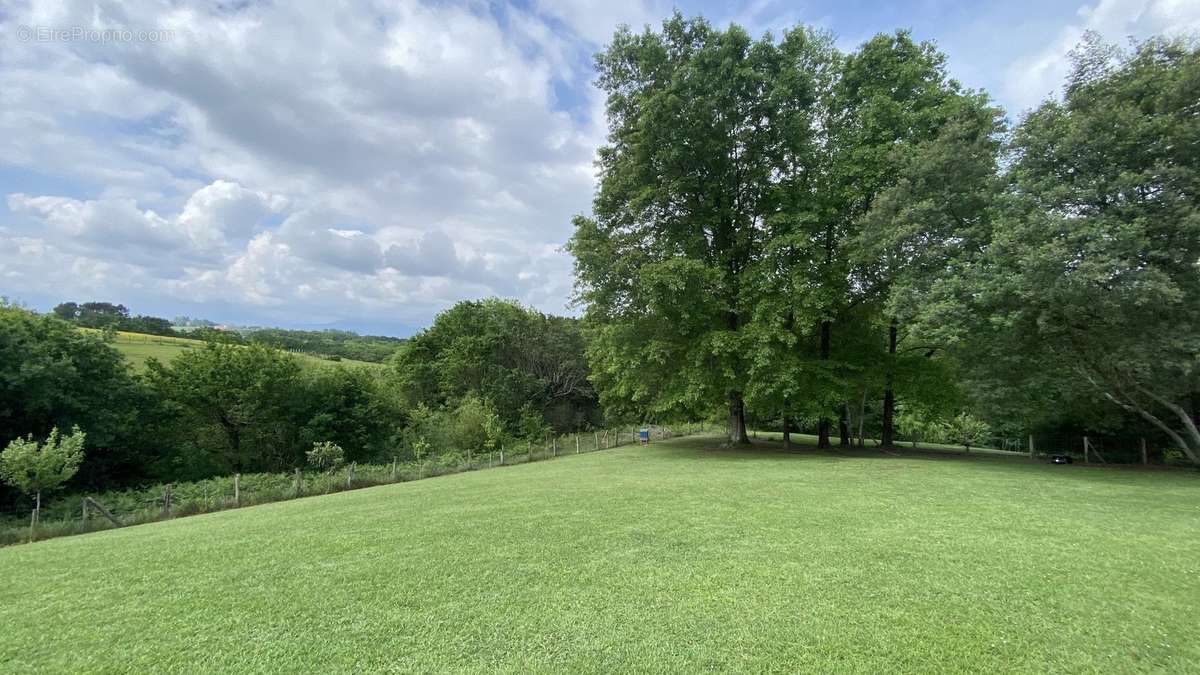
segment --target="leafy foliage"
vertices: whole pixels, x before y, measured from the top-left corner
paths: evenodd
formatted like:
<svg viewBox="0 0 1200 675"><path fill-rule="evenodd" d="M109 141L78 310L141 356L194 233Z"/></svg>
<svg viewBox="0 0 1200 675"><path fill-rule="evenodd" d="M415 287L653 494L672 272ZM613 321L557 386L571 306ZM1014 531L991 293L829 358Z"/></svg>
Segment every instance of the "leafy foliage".
<svg viewBox="0 0 1200 675"><path fill-rule="evenodd" d="M1155 39L1136 46L1129 54L1105 45L1093 36L1076 53L1076 64L1063 101L1048 101L1029 115L1014 133L1008 191L992 210L988 242L960 263L961 275L939 283L939 323L957 332L969 349L971 372L996 411L1005 405L1029 425L1062 423L1073 411L1088 408L1093 428L1104 418L1129 424L1125 411L1166 438L1196 462L1200 462L1200 433L1196 429L1196 394L1200 389L1200 230L1200 127L1196 114L1197 84L1200 79L1200 50L1183 42ZM1101 400L1116 405L1105 415L1094 406Z"/></svg>
<svg viewBox="0 0 1200 675"><path fill-rule="evenodd" d="M247 341L287 350L292 350L330 357L345 358L370 362L384 362L393 355L403 343L403 339L380 336L365 336L346 331L334 330L309 331L268 328L254 330L248 334Z"/></svg>
<svg viewBox="0 0 1200 675"><path fill-rule="evenodd" d="M167 366L154 362L149 363L147 378L166 414L174 418L178 443L196 449L194 460L223 473L241 472L257 468L286 468L299 460L293 450L298 446L293 414L299 403L296 394L300 390L301 368L294 357L270 348L209 343L203 347L182 353Z"/></svg>
<svg viewBox="0 0 1200 675"><path fill-rule="evenodd" d="M522 407L529 405L551 426L561 432L597 425L600 419L595 394L588 380L588 366L584 358L584 337L576 320L549 316L503 300L493 299L475 302L461 302L437 317L431 327L408 340L392 360L398 388L407 408L414 408L422 403L432 409L454 409L472 395L491 406L509 433L516 433Z"/></svg>
<svg viewBox="0 0 1200 675"><path fill-rule="evenodd" d="M319 470L331 470L345 463L345 452L338 444L328 441L314 443L312 449L305 453L308 465Z"/></svg>
<svg viewBox="0 0 1200 675"><path fill-rule="evenodd" d="M83 461L86 436L78 427L74 427L69 435L61 436L57 428L53 428L44 442L34 441L32 436L12 440L0 454L0 479L28 495L37 495L40 504L41 493L58 487L74 476Z"/></svg>

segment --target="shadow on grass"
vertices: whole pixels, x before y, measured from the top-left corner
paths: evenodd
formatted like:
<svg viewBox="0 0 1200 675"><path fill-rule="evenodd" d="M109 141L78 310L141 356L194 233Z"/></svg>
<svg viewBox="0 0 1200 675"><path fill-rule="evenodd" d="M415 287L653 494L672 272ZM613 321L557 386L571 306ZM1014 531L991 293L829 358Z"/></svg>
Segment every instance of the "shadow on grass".
<svg viewBox="0 0 1200 675"><path fill-rule="evenodd" d="M1106 480L1119 476L1156 474L1200 478L1200 470L1195 467L1162 465L1079 463L1064 465L1052 464L1047 457L1030 458L1023 453L986 449L962 451L917 446L886 449L879 447L834 446L828 449L819 449L803 435L786 450L781 439L768 437L752 438L749 444L731 445L720 434L670 440L659 448L692 459L744 460L793 458L800 460L842 461L847 460L913 460L927 462L969 462L982 466L1053 474L1083 480Z"/></svg>

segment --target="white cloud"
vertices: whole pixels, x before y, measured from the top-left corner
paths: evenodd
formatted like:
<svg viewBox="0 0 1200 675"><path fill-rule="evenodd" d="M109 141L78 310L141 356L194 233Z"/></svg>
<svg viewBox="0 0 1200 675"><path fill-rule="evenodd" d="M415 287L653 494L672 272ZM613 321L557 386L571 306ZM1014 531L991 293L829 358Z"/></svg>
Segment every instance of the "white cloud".
<svg viewBox="0 0 1200 675"><path fill-rule="evenodd" d="M635 32L639 32L647 23L656 29L662 20L672 12L672 3L656 0L621 0L601 2L593 0L539 0L535 3L539 13L552 17L566 26L577 36L596 46L607 44L611 39L616 27L621 24L627 25Z"/></svg>
<svg viewBox="0 0 1200 675"><path fill-rule="evenodd" d="M192 240L203 246L218 246L224 243L227 237L231 240L245 240L271 215L280 211L286 206L287 201L284 197L246 189L236 183L224 180L217 180L192 194L185 204L179 218L180 224Z"/></svg>
<svg viewBox="0 0 1200 675"><path fill-rule="evenodd" d="M39 235L51 235L58 248L83 256L101 257L106 260L116 258L158 270L169 276L185 265L201 262L217 264L230 253L230 246L249 238L251 232L268 216L282 209L286 202L281 197L248 190L235 183L219 180L194 192L187 200L178 216L164 217L152 210L143 208L132 198L118 197L84 200L61 196L34 196L14 192L7 197L8 211L23 219L19 222L26 230Z"/></svg>
<svg viewBox="0 0 1200 675"><path fill-rule="evenodd" d="M83 201L65 197L51 196L31 196L16 192L8 196L7 203L10 212L27 216L40 225L38 230L76 244L87 243L108 251L117 251L130 248L146 250L161 254L184 250L190 243L185 233L174 223L163 218L151 210L140 210L135 202L129 199L108 199Z"/></svg>
<svg viewBox="0 0 1200 675"><path fill-rule="evenodd" d="M378 311L397 312L418 324L457 299L508 294L562 312L570 282L570 260L558 249L570 233L570 215L588 208L593 187L592 157L602 128L587 62L594 47L579 41L602 42L618 21L657 22L668 10L637 3L525 9L474 3L353 3L309 1L262 4L100 0L96 2L33 2L6 10L0 30L8 36L17 25L158 28L174 30L174 38L161 43L0 42L0 166L62 188L5 190L9 213L0 212L0 234L44 241L46 255L59 256L59 267L39 280L0 250L13 293L53 296L66 286L50 278L94 262L111 267L88 294L137 306L140 299L169 297L293 310L289 322L361 318Z"/></svg>
<svg viewBox="0 0 1200 675"><path fill-rule="evenodd" d="M1063 27L1052 41L1030 56L1018 59L1008 67L1003 85L1005 98L1020 108L1012 113L1033 107L1045 98L1055 96L1070 70L1069 52L1079 43L1086 31L1097 31L1109 42L1121 42L1126 38L1144 39L1155 34L1185 33L1200 30L1200 3L1190 0L1099 0L1095 3L1082 5L1077 12L1077 20Z"/></svg>

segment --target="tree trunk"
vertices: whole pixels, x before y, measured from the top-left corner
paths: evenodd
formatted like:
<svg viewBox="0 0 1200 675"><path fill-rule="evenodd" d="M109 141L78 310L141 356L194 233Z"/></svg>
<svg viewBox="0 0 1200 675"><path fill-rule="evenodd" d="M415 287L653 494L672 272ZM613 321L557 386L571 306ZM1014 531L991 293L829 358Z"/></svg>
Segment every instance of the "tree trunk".
<svg viewBox="0 0 1200 675"><path fill-rule="evenodd" d="M243 470L241 448L241 435L239 426L222 415L221 424L226 433L230 448L233 461L233 466L235 473L239 473Z"/></svg>
<svg viewBox="0 0 1200 675"><path fill-rule="evenodd" d="M729 442L732 444L749 444L750 442L746 432L744 402L740 392L735 392L730 394L729 405L730 403L729 423Z"/></svg>
<svg viewBox="0 0 1200 675"><path fill-rule="evenodd" d="M894 422L895 400L893 385L894 358L897 346L897 322L893 317L889 326L889 358L887 366L883 407L881 445L885 448L891 449L894 445Z"/></svg>
<svg viewBox="0 0 1200 675"><path fill-rule="evenodd" d="M848 404L843 403L839 419L839 433L840 441L839 443L841 447L851 447L849 413Z"/></svg>
<svg viewBox="0 0 1200 675"><path fill-rule="evenodd" d="M791 446L790 439L790 418L786 414L783 418L783 442L785 450L790 450Z"/></svg>
<svg viewBox="0 0 1200 675"><path fill-rule="evenodd" d="M1179 439L1182 450L1193 464L1200 464L1200 429L1193 420L1191 413L1182 406L1147 389L1139 386L1139 390L1150 398L1177 415L1182 424L1184 433L1182 437L1176 434Z"/></svg>
<svg viewBox="0 0 1200 675"><path fill-rule="evenodd" d="M831 323L828 319L820 323L820 359L823 361L828 361L830 357L831 329ZM831 425L828 416L822 416L819 421L818 432L818 449L828 449L830 446L830 429Z"/></svg>
<svg viewBox="0 0 1200 675"><path fill-rule="evenodd" d="M860 403L858 419L858 444L860 448L865 448L865 437L864 433L865 415L865 408L867 396L867 392L864 388Z"/></svg>
<svg viewBox="0 0 1200 675"><path fill-rule="evenodd" d="M34 537L35 528L40 518L41 494L40 489L36 491L35 502L35 507L31 515L30 528L30 542L32 542Z"/></svg>

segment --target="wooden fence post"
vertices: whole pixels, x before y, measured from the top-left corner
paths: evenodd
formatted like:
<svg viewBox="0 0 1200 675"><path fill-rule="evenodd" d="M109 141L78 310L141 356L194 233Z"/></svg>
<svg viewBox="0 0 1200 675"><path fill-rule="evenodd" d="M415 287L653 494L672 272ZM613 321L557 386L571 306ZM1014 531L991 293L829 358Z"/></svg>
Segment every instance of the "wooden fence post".
<svg viewBox="0 0 1200 675"><path fill-rule="evenodd" d="M88 510L88 501L85 496L81 501L81 519L82 525L86 528L87 523L89 515Z"/></svg>
<svg viewBox="0 0 1200 675"><path fill-rule="evenodd" d="M580 440L578 432L574 435L576 454L580 454Z"/></svg>
<svg viewBox="0 0 1200 675"><path fill-rule="evenodd" d="M557 436L553 434L552 439L552 456L557 457Z"/></svg>
<svg viewBox="0 0 1200 675"><path fill-rule="evenodd" d="M594 431L593 434L594 437L593 450L599 450L599 435L597 431Z"/></svg>
<svg viewBox="0 0 1200 675"><path fill-rule="evenodd" d="M355 463L351 463L348 469L347 478L347 489L351 489L352 485L353 477L354 473Z"/></svg>
<svg viewBox="0 0 1200 675"><path fill-rule="evenodd" d="M1148 465L1148 457L1147 450L1146 441L1143 436L1140 440L1140 447L1142 463L1144 465Z"/></svg>
<svg viewBox="0 0 1200 675"><path fill-rule="evenodd" d="M503 466L504 464L504 450L502 445L499 452L500 454L500 465Z"/></svg>
<svg viewBox="0 0 1200 675"><path fill-rule="evenodd" d="M89 497L84 497L84 499L88 504L111 522L118 527L122 525L120 521L97 501Z"/></svg>
<svg viewBox="0 0 1200 675"><path fill-rule="evenodd" d="M1033 434L1029 434L1029 458L1033 460L1035 453L1035 449L1034 438Z"/></svg>
<svg viewBox="0 0 1200 675"><path fill-rule="evenodd" d="M241 506L240 495L240 473L235 473L234 480L234 490L235 506Z"/></svg>
<svg viewBox="0 0 1200 675"><path fill-rule="evenodd" d="M1089 441L1087 436L1083 436L1084 458L1084 463L1087 464L1089 463Z"/></svg>

